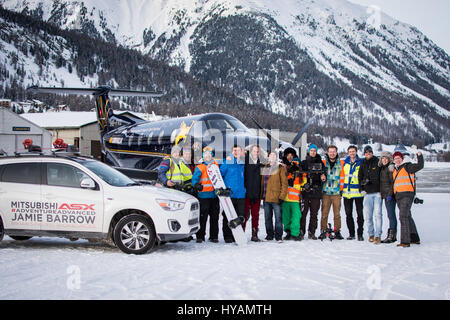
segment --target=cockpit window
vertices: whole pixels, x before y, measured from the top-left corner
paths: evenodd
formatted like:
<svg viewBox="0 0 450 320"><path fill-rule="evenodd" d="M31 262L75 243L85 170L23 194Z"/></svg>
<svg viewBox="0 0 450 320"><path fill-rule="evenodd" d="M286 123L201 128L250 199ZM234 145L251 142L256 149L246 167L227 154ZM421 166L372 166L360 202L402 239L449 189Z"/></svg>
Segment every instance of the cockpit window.
<svg viewBox="0 0 450 320"><path fill-rule="evenodd" d="M221 118L223 119L212 119L206 120L207 128L210 129L215 129L219 130L223 132L232 131L230 132L241 131L247 131L247 129L240 121L233 119L225 119Z"/></svg>

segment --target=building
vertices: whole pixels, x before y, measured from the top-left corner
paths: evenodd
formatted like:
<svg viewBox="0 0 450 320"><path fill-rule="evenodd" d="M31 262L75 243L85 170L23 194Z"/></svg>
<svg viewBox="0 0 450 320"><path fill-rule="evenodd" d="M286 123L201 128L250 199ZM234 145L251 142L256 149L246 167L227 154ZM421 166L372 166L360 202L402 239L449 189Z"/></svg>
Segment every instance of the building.
<svg viewBox="0 0 450 320"><path fill-rule="evenodd" d="M44 151L52 149L52 134L43 128L13 112L6 108L0 107L0 148L9 155L13 155L16 152L26 152L22 142L27 139L31 139L34 145L38 145L42 147Z"/></svg>
<svg viewBox="0 0 450 320"><path fill-rule="evenodd" d="M101 159L101 148L99 128L98 128L96 112L48 112L44 113L25 113L20 116L51 132L53 136L53 141L59 138L63 139L66 144L73 145L78 147L82 155L92 156L98 159ZM119 114L126 115L138 119L143 119L137 115L130 112L116 112Z"/></svg>

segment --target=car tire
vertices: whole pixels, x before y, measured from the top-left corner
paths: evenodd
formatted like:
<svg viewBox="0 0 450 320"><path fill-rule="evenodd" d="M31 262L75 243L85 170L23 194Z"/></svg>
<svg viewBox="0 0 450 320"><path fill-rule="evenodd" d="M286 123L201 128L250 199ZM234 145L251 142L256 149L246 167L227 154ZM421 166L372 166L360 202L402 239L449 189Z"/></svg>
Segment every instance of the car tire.
<svg viewBox="0 0 450 320"><path fill-rule="evenodd" d="M27 236L10 236L13 240L20 241L26 241L31 239L33 237Z"/></svg>
<svg viewBox="0 0 450 320"><path fill-rule="evenodd" d="M0 242L3 240L4 236L4 230L3 223L1 217L0 218Z"/></svg>
<svg viewBox="0 0 450 320"><path fill-rule="evenodd" d="M145 254L154 247L156 240L155 228L150 218L136 214L132 214L124 217L117 223L114 229L114 242L119 249L125 253L138 255Z"/></svg>

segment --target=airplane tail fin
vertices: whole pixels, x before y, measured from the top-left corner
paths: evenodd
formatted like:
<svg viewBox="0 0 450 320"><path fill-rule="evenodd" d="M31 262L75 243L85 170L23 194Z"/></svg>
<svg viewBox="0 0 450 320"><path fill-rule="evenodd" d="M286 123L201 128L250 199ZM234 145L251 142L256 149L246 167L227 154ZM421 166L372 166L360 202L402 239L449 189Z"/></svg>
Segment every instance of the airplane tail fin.
<svg viewBox="0 0 450 320"><path fill-rule="evenodd" d="M121 125L131 125L136 123L136 120L122 115L115 114L111 106L109 96L119 96L142 97L160 97L163 95L159 93L126 90L114 89L108 86L102 86L94 89L74 88L45 88L33 86L28 89L30 92L60 94L83 95L93 95L96 99L96 110L102 145L103 145L103 138L105 134Z"/></svg>

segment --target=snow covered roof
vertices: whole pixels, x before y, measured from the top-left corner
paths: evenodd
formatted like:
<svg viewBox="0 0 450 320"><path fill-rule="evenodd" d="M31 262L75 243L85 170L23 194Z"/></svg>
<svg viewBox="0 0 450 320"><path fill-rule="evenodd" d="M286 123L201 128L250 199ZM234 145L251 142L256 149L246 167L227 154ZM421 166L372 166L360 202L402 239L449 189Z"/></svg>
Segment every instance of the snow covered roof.
<svg viewBox="0 0 450 320"><path fill-rule="evenodd" d="M45 113L25 113L21 115L21 116L30 121L41 127L46 128L79 128L97 121L96 114L95 112L47 112Z"/></svg>
<svg viewBox="0 0 450 320"><path fill-rule="evenodd" d="M96 123L97 119L96 112L79 112L64 111L60 112L31 113L25 113L20 116L43 128L68 128L66 129L75 128L79 128L91 124ZM121 112L116 112L116 114L122 114L127 113L141 119L146 120L158 120L156 119L146 119L145 114L141 114L128 111L123 111Z"/></svg>

